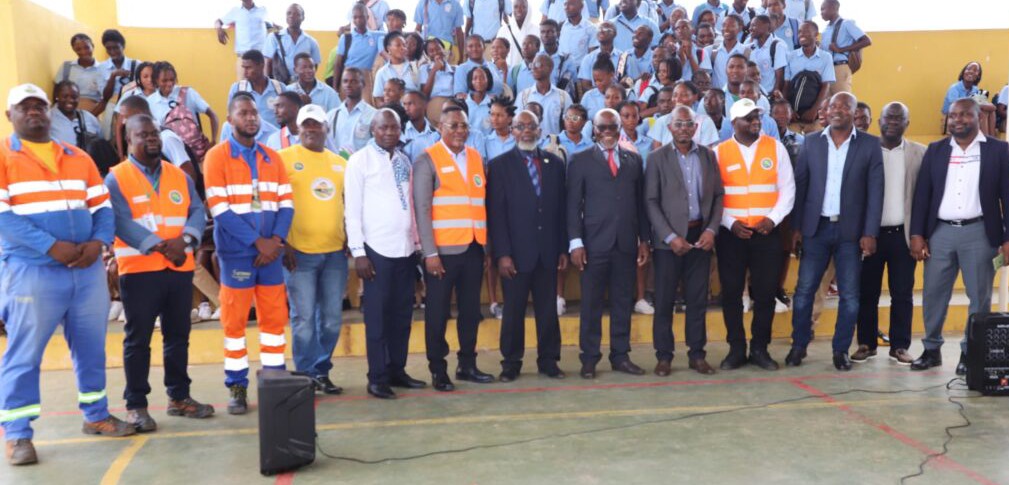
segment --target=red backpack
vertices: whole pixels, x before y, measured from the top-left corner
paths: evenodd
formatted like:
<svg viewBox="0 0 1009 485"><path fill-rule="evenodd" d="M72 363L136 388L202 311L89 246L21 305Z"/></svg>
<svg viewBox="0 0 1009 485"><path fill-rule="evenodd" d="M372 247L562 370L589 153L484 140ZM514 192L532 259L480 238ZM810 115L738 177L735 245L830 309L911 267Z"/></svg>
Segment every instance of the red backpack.
<svg viewBox="0 0 1009 485"><path fill-rule="evenodd" d="M166 128L177 134L198 159L200 162L212 145L209 140L203 133L196 115L186 106L187 87L181 87L177 101L169 102L170 110L162 124Z"/></svg>

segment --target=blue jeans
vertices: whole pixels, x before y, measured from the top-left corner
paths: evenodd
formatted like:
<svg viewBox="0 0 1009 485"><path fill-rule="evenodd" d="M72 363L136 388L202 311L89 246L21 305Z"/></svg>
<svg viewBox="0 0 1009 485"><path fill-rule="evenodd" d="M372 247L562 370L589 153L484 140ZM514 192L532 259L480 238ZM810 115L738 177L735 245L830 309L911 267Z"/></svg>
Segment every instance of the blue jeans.
<svg viewBox="0 0 1009 485"><path fill-rule="evenodd" d="M290 317L292 332L292 348L293 358L297 371L316 377L326 377L332 366L331 357L339 338L342 324L342 304L348 276L348 260L345 252L337 251L328 253L312 254L295 251L296 267L293 272L285 272L290 305Z"/></svg>
<svg viewBox="0 0 1009 485"><path fill-rule="evenodd" d="M832 346L834 352L847 352L851 345L859 311L861 260L861 249L858 241L845 241L840 238L840 224L821 219L813 237L804 237L802 242L803 254L800 262L798 280L793 301L793 347L805 349L811 340L812 314L814 298L829 262L833 258L836 270L836 277L839 294L839 304Z"/></svg>
<svg viewBox="0 0 1009 485"><path fill-rule="evenodd" d="M62 266L42 266L10 261L2 264L0 292L0 316L6 323L8 345L0 363L0 419L6 440L30 439L34 436L29 422L40 416L40 367L46 346L59 324L63 324L65 338L70 348L77 382L79 408L88 422L96 422L108 418L105 363L105 344L109 302L109 294L103 262L99 260L87 268L73 269Z"/></svg>

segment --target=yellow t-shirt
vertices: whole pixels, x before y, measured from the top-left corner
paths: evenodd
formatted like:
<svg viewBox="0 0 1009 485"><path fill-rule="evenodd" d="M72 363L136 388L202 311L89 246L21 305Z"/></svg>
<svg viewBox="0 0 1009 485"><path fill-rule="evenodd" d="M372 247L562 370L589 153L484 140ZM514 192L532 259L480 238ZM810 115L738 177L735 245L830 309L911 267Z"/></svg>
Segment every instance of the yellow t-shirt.
<svg viewBox="0 0 1009 485"><path fill-rule="evenodd" d="M287 240L290 245L300 252L316 254L344 250L346 241L344 218L344 180L346 165L345 159L328 150L316 153L298 144L279 151L292 187L295 213Z"/></svg>
<svg viewBox="0 0 1009 485"><path fill-rule="evenodd" d="M27 140L21 139L21 143L32 153L43 162L46 167L52 172L56 173L58 171L56 165L56 152L54 148L54 143L50 141L39 143L32 142Z"/></svg>

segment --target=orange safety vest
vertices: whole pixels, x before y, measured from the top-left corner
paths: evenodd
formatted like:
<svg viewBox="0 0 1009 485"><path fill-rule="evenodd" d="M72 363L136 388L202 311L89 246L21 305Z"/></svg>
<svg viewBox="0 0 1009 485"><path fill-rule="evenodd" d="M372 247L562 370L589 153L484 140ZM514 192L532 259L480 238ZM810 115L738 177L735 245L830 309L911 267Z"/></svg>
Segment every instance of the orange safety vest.
<svg viewBox="0 0 1009 485"><path fill-rule="evenodd" d="M436 246L465 246L474 241L482 245L486 245L487 235L487 223L485 202L486 188L486 180L482 160L478 152L469 146L465 147L467 162L467 180L463 178L454 159L443 143L437 143L426 150L433 163L439 182L439 188L433 192L432 211L432 223Z"/></svg>
<svg viewBox="0 0 1009 485"><path fill-rule="evenodd" d="M778 200L777 182L778 172L778 164L775 139L762 134L757 142L757 146L753 161L748 171L737 141L732 139L717 146L717 158L724 187L724 195L723 202L725 214L731 216L745 225L752 227L769 214Z"/></svg>
<svg viewBox="0 0 1009 485"><path fill-rule="evenodd" d="M132 162L128 160L120 163L111 169L111 173L115 178L122 194L128 204L134 221L166 240L182 236L187 221L190 201L187 179L184 172L170 163L162 161L159 190L156 192L144 174ZM164 255L153 251L145 255L116 237L114 243L114 252L118 265L119 275L135 273L159 271L166 269L183 272L195 270L192 248L186 247L186 259L182 266L176 267L170 263Z"/></svg>

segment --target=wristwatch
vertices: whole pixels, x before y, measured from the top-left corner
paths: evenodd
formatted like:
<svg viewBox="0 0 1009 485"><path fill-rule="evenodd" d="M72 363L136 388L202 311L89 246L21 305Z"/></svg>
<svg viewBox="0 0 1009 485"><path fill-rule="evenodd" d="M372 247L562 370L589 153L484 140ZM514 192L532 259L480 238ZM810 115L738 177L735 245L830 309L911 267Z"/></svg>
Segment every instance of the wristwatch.
<svg viewBox="0 0 1009 485"><path fill-rule="evenodd" d="M187 245L191 246L191 247L195 245L196 241L194 237L189 234L183 234L183 239Z"/></svg>

